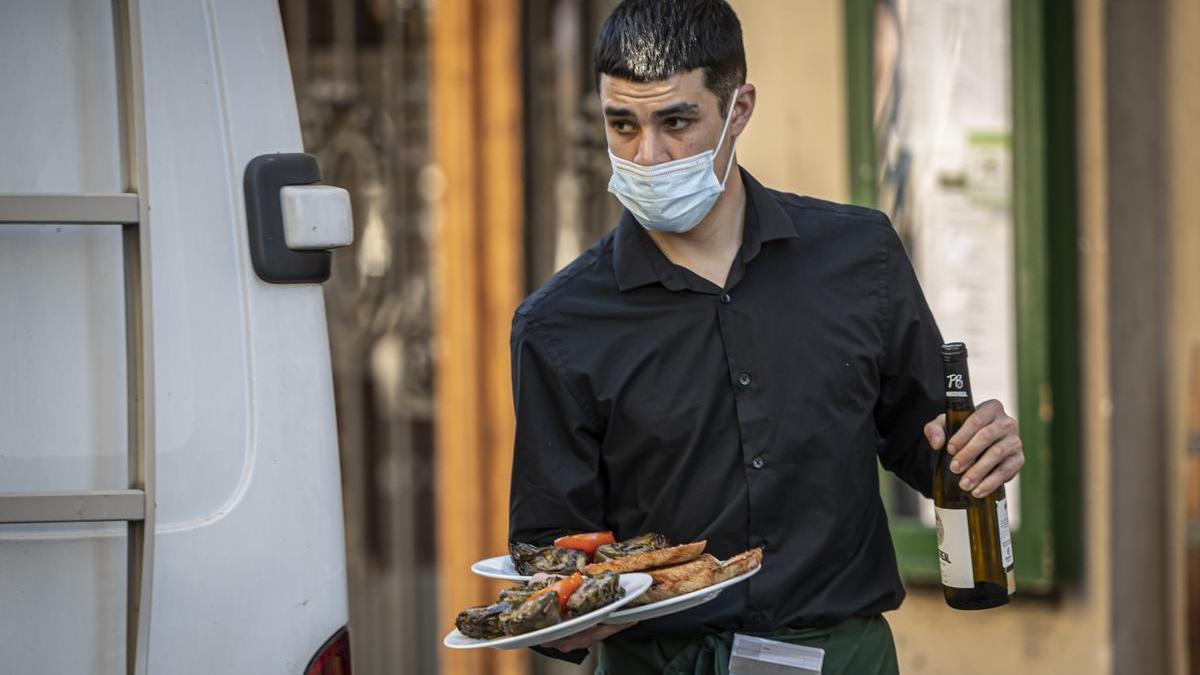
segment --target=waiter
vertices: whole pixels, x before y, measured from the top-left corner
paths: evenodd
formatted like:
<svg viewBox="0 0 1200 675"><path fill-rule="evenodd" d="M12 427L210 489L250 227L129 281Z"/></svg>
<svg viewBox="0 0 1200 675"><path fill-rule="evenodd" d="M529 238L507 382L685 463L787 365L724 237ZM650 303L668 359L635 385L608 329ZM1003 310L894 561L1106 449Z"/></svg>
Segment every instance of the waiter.
<svg viewBox="0 0 1200 675"><path fill-rule="evenodd" d="M603 24L595 49L595 73L613 171L609 188L626 208L616 227L529 297L515 313L511 338L516 430L510 513L510 539L544 545L563 533L612 530L618 539L656 531L677 543L707 540L710 553L722 558L759 545L765 552L762 573L692 610L630 626L601 626L550 645L543 652L578 662L594 647L604 675L727 673L729 645L737 632L825 649L824 674L857 675L898 672L892 634L881 613L898 608L904 595L878 482L877 462L929 497L937 450L944 446L939 332L901 243L886 217L877 211L773 191L736 163L736 145L755 112L756 88L748 83L740 22L725 0L624 0ZM984 496L1015 476L1025 460L1015 422L997 401L984 402L948 446L963 488Z"/></svg>

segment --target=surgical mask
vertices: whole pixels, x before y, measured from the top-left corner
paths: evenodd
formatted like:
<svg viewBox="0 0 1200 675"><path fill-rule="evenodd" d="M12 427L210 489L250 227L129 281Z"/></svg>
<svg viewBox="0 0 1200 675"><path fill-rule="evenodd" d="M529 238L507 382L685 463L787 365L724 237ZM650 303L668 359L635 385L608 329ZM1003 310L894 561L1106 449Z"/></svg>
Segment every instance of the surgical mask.
<svg viewBox="0 0 1200 675"><path fill-rule="evenodd" d="M733 160L737 139L733 143L733 147L723 176L718 183L713 164L726 135L737 98L735 90L716 148L693 156L649 166L644 166L618 157L609 150L612 172L608 188L645 228L662 232L683 233L693 229L709 212L723 191Z"/></svg>

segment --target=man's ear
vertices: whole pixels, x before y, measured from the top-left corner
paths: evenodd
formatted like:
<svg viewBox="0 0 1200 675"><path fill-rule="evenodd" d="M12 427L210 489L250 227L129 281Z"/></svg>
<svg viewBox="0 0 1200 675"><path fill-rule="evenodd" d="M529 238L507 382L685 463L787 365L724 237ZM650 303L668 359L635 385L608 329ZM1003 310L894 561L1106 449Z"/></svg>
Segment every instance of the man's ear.
<svg viewBox="0 0 1200 675"><path fill-rule="evenodd" d="M748 83L741 86L732 113L734 117L730 124L731 134L736 136L742 133L751 119L756 103L756 89L754 85Z"/></svg>

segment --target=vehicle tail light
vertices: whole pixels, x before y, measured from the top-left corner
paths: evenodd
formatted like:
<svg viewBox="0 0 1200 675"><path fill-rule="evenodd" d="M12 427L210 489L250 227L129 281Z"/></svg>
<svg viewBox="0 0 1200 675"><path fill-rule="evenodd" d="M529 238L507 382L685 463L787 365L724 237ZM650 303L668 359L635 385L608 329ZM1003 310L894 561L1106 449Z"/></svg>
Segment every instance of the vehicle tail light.
<svg viewBox="0 0 1200 675"><path fill-rule="evenodd" d="M350 642L348 628L344 627L336 632L317 652L304 672L307 675L351 675Z"/></svg>

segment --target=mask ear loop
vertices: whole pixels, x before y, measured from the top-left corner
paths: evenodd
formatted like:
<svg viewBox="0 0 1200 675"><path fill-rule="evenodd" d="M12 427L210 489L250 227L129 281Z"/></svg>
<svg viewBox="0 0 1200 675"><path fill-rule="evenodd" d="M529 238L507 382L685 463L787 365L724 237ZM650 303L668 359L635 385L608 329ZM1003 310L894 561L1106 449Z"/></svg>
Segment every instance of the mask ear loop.
<svg viewBox="0 0 1200 675"><path fill-rule="evenodd" d="M737 97L740 92L740 85L734 91L731 97L732 99L721 134L718 144L714 152L714 159L719 152L724 140L726 132L732 119L733 112L737 101ZM721 181L721 186L723 190L731 169L733 160L736 150L737 143L741 137L733 139L730 157L727 162L727 166Z"/></svg>

